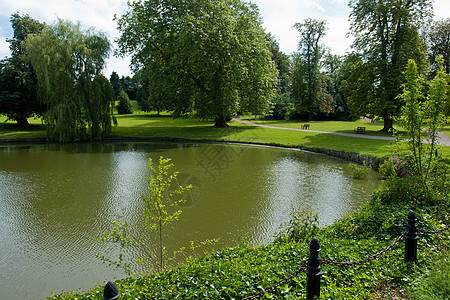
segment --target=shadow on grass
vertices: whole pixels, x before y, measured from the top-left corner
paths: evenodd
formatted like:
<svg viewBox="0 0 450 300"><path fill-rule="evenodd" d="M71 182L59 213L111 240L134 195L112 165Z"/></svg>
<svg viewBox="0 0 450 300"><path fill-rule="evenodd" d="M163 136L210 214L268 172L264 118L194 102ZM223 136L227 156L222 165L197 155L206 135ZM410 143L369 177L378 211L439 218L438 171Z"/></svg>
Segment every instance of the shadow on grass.
<svg viewBox="0 0 450 300"><path fill-rule="evenodd" d="M113 137L144 138L167 138L191 140L206 140L217 139L224 140L233 139L239 136L246 135L253 136L252 132L256 132L259 129L251 126L230 126L226 128L215 128L210 124L202 124L190 126L173 126L173 124L164 123L163 126L148 126L140 124L136 126L113 128L112 135Z"/></svg>
<svg viewBox="0 0 450 300"><path fill-rule="evenodd" d="M133 114L116 114L114 115L115 117L120 119L123 118L140 120L143 119L152 119L156 118L173 119L177 119L171 115L166 114L156 115L158 114L145 113L141 113L137 114L135 113Z"/></svg>
<svg viewBox="0 0 450 300"><path fill-rule="evenodd" d="M351 137L334 135L322 133L319 134L304 136L305 146L309 146L314 147L339 151L352 152L362 154L367 154L379 156L383 156L389 154L393 151L393 146L392 141L386 140L367 139L355 137Z"/></svg>
<svg viewBox="0 0 450 300"><path fill-rule="evenodd" d="M3 122L1 123L0 124L0 135L3 134L19 134L23 133L32 132L34 133L42 131L42 133L45 129L42 125L38 124L31 124L27 126L19 126L18 124L14 123L9 123Z"/></svg>

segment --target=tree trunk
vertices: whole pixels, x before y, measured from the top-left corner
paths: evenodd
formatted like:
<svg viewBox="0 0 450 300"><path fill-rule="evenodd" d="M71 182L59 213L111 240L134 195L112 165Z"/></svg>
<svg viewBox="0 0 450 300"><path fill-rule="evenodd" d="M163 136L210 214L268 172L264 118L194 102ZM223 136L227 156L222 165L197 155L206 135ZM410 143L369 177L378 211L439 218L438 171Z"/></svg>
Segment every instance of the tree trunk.
<svg viewBox="0 0 450 300"><path fill-rule="evenodd" d="M29 126L29 123L26 117L18 117L20 118L16 118L16 119L18 126L23 127L25 127Z"/></svg>
<svg viewBox="0 0 450 300"><path fill-rule="evenodd" d="M224 128L228 127L228 125L226 121L226 119L222 114L221 116L217 116L215 119L215 123L213 127L216 128Z"/></svg>
<svg viewBox="0 0 450 300"><path fill-rule="evenodd" d="M389 132L392 128L393 130L393 121L391 117L386 113L385 112L383 117L384 121L384 126L382 130L381 131L385 132Z"/></svg>

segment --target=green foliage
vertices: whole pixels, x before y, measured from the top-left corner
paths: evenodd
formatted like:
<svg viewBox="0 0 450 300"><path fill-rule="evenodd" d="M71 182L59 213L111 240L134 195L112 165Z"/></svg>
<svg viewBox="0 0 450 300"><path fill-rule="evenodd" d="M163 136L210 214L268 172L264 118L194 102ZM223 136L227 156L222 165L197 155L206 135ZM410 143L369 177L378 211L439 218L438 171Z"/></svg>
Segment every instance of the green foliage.
<svg viewBox="0 0 450 300"><path fill-rule="evenodd" d="M435 204L435 199L428 191L417 176L411 176L402 178L398 177L392 177L385 181L385 186L381 188L375 192L374 197L380 200L382 204L395 203L401 203L405 204L412 203L422 203Z"/></svg>
<svg viewBox="0 0 450 300"><path fill-rule="evenodd" d="M288 119L293 108L292 101L291 103L290 93L283 93L277 92L275 96L272 101L272 110L270 114L270 118L276 120L283 120Z"/></svg>
<svg viewBox="0 0 450 300"><path fill-rule="evenodd" d="M414 280L409 290L412 299L421 300L450 299L450 253L448 249L446 249L434 260L432 260L431 265L427 271L423 274L419 275L419 277Z"/></svg>
<svg viewBox="0 0 450 300"><path fill-rule="evenodd" d="M110 76L110 83L112 88L114 92L116 99L122 89L121 88L120 80L118 75L116 72L112 72Z"/></svg>
<svg viewBox="0 0 450 300"><path fill-rule="evenodd" d="M345 60L345 65L348 70L348 72L342 82L342 89L345 96L348 100L347 103L350 109L350 111L353 117L358 117L362 115L371 114L372 116L375 109L376 101L372 86L375 79L370 65L364 63L362 57L357 55L348 55Z"/></svg>
<svg viewBox="0 0 450 300"><path fill-rule="evenodd" d="M110 49L110 43L104 34L95 32L91 29L82 32L80 24L74 24L60 19L55 25L45 27L40 35L30 35L25 42L26 56L31 62L38 78L38 97L47 107L47 111L44 117L44 122L47 128L47 135L49 140L63 142L67 142L83 140L101 140L111 129L113 91L109 82L101 73Z"/></svg>
<svg viewBox="0 0 450 300"><path fill-rule="evenodd" d="M301 33L301 39L299 45L299 52L294 59L294 70L292 92L294 102L298 115L306 115L311 120L315 114L319 112L323 97L323 86L320 73L320 61L323 54L323 49L320 43L321 38L325 35L326 28L325 21L310 19L306 19L301 23L296 23L294 27Z"/></svg>
<svg viewBox="0 0 450 300"><path fill-rule="evenodd" d="M365 161L363 165L363 166L358 165L353 163L348 164L349 167L352 175L354 179L360 179L358 180L366 179L369 173L369 169L366 164Z"/></svg>
<svg viewBox="0 0 450 300"><path fill-rule="evenodd" d="M177 206L186 200L180 196L191 187L180 186L173 190L169 191L172 183L177 177L178 172L169 173L169 171L174 165L169 163L171 159L166 159L160 156L159 162L155 167L149 158L148 167L153 174L147 178L150 195L147 197L143 197L146 207L144 211L146 219L146 226L151 229L158 231L159 237L160 271L164 268L163 256L165 252L165 248L163 244L163 227L173 221L178 220L181 210L170 212L170 208Z"/></svg>
<svg viewBox="0 0 450 300"><path fill-rule="evenodd" d="M282 52L279 45L274 36L273 37L270 33L266 36L269 44L269 48L272 54L272 59L275 64L278 71L278 84L276 88L279 93L283 95L288 92L290 84L291 72L292 74L290 56Z"/></svg>
<svg viewBox="0 0 450 300"><path fill-rule="evenodd" d="M129 226L128 222L113 222L113 230L105 232L101 240L118 243L121 248L125 249L138 249L147 256L145 257L137 257L133 263L125 261L125 256L122 252L116 261L99 254L96 255L103 261L110 264L124 269L128 275L148 273L152 268L152 260L157 258L160 272L164 269L166 263L173 258L165 258L166 254L166 249L164 245L164 234L163 229L170 223L177 220L182 212L177 206L185 201L182 196L191 186L183 186L171 187L177 176L178 172L172 171L173 165L168 158L160 157L158 163L154 165L151 157L148 162L147 167L150 171L151 175L145 177L148 181L148 195L142 197L145 207L143 213L145 217L145 228L158 234L158 250L150 249L149 245L135 236L133 228ZM180 254L185 248L174 251L174 255ZM191 244L191 248L196 246ZM206 241L209 243L214 241Z"/></svg>
<svg viewBox="0 0 450 300"><path fill-rule="evenodd" d="M133 110L131 102L126 92L122 90L119 93L117 98L119 102L117 106L117 110L118 114L132 114L133 112Z"/></svg>
<svg viewBox="0 0 450 300"><path fill-rule="evenodd" d="M270 102L276 84L277 72L272 59L256 6L239 0L204 0L182 1L174 0L164 1L129 1L129 11L118 20L118 27L121 33L118 43L122 54L132 54L133 69L142 73L149 79L149 99L172 101L166 106L174 108L175 115L183 115L195 111L201 118L214 118L217 126L226 126L225 118L239 111L262 115L270 108Z"/></svg>
<svg viewBox="0 0 450 300"><path fill-rule="evenodd" d="M380 116L384 119L384 131L389 131L394 123L392 118L398 115L403 104L397 97L401 92L401 85L405 79L403 72L409 58L415 59L422 70L425 65L425 53L423 45L418 33L418 26L429 16L432 5L431 0L395 1L397 0L381 1L350 0L349 5L352 10L350 16L352 31L355 36L354 47L359 50L363 58L355 70L355 80L348 80L348 84L356 86L361 82L357 92L349 92L349 106L356 113Z"/></svg>
<svg viewBox="0 0 450 300"><path fill-rule="evenodd" d="M380 165L378 170L380 174L387 178L398 175L397 174L396 171L396 167L394 163L394 161L392 157L390 157L387 159L382 163Z"/></svg>
<svg viewBox="0 0 450 300"><path fill-rule="evenodd" d="M448 45L448 38L450 34L450 18L444 18L446 19L434 20L426 24L425 25L423 36L427 47L428 56L430 64L432 65L434 70L437 70L439 66L436 62L437 57L441 57L444 59L443 66L444 64L444 69L447 74L450 74L450 48Z"/></svg>
<svg viewBox="0 0 450 300"><path fill-rule="evenodd" d="M30 64L23 55L23 44L28 35L40 33L45 26L27 15L20 15L17 13L11 16L11 22L13 30L13 38L8 40L12 54L11 57L0 61L0 114L4 114L11 120L17 121L18 125L25 126L29 125L27 118L34 116L39 116L44 112L45 108L38 100L37 95L37 78Z"/></svg>
<svg viewBox="0 0 450 300"><path fill-rule="evenodd" d="M138 84L135 78L135 76L132 77L128 76L122 76L119 80L120 85L120 89L124 90L127 94L131 100L136 100L136 96L138 88Z"/></svg>
<svg viewBox="0 0 450 300"><path fill-rule="evenodd" d="M290 222L284 225L284 226L277 235L275 239L275 243L286 242L309 243L311 239L315 237L319 231L318 216L310 211L293 211L290 216Z"/></svg>
<svg viewBox="0 0 450 300"><path fill-rule="evenodd" d="M438 134L438 130L443 127L445 120L444 107L447 96L447 89L445 75L441 62L435 78L430 82L427 96L422 93L424 83L417 73L417 68L414 61L410 61L407 68L406 73L407 82L404 86L404 91L401 97L405 101L405 105L402 110L400 125L406 130L408 139L407 143L410 155L405 158L410 164L414 178L422 191L426 194L436 196L443 199L450 193L448 186L442 179L449 178L446 174L450 168L448 161L440 158L437 148ZM426 127L426 136L423 132ZM424 142L425 138L428 142Z"/></svg>

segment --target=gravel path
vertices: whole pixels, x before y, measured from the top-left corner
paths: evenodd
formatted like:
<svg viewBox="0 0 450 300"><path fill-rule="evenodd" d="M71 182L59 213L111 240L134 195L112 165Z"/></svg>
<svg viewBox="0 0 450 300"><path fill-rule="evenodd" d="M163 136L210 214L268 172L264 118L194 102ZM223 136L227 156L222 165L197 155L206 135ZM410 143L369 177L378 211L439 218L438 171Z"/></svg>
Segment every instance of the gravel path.
<svg viewBox="0 0 450 300"><path fill-rule="evenodd" d="M322 131L306 129L302 129L282 127L258 124L247 121L237 118L233 118L233 121L252 126L267 128L287 130L308 132L321 133L358 138L372 139L381 140L395 140L395 138L393 137L379 136L375 136L363 134L345 133L338 132ZM439 144L441 145L450 146L450 138L444 133L440 131L440 137Z"/></svg>
<svg viewBox="0 0 450 300"><path fill-rule="evenodd" d="M440 131L438 132L439 138L437 144L443 146L450 146L450 137L445 134L444 132ZM374 121L369 118L365 117L361 117L361 119L367 122L375 123L378 124L382 124L382 123Z"/></svg>

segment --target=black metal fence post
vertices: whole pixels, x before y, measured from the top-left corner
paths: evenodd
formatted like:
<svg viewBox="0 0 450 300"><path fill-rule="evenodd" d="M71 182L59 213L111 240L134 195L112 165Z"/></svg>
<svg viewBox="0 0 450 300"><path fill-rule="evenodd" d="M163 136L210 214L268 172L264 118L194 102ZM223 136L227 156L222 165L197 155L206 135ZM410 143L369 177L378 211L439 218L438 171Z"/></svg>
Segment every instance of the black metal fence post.
<svg viewBox="0 0 450 300"><path fill-rule="evenodd" d="M408 215L407 234L406 232L405 239L405 261L408 262L416 262L417 260L417 240L419 239L417 235L416 218L414 211L410 211Z"/></svg>
<svg viewBox="0 0 450 300"><path fill-rule="evenodd" d="M116 285L113 281L108 281L104 288L103 299L106 300L116 300L119 298L120 294Z"/></svg>
<svg viewBox="0 0 450 300"><path fill-rule="evenodd" d="M308 265L305 273L307 274L307 300L314 300L315 298L320 296L320 277L323 273L320 266L320 256L319 258L320 246L319 242L315 237L311 242L309 248L310 252L308 260Z"/></svg>

